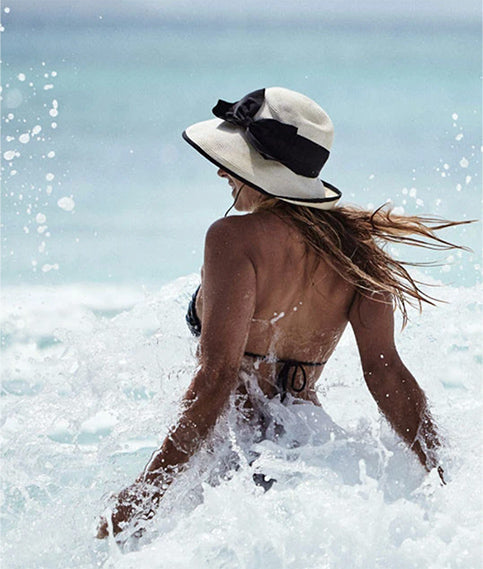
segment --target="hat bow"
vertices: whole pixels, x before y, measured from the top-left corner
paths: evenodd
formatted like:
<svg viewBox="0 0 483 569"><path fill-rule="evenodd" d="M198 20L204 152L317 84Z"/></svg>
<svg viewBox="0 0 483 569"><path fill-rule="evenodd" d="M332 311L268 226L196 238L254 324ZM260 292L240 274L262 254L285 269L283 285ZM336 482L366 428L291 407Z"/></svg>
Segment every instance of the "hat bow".
<svg viewBox="0 0 483 569"><path fill-rule="evenodd" d="M316 143L298 134L298 127L270 118L254 118L260 109L265 99L265 89L260 89L247 95L239 101L232 103L220 100L212 110L213 114L219 118L233 125L243 128L248 142L264 159L277 161L285 166L295 173L310 178L316 178L329 156L329 151Z"/></svg>

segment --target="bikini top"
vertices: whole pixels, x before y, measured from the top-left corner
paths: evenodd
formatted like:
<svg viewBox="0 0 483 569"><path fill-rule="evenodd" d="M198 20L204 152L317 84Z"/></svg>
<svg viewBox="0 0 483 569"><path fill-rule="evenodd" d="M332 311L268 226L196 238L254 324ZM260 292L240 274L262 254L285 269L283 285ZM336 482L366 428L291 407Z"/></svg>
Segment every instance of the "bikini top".
<svg viewBox="0 0 483 569"><path fill-rule="evenodd" d="M322 366L327 362L308 362L291 359L274 359L270 357L250 352L245 352L244 355L255 359L265 360L270 363L279 363L284 364L277 375L277 388L283 402L287 394L289 386L289 378L290 380L290 388L297 393L301 392L306 388L307 380L305 366L313 367L314 366ZM196 300L201 284L193 294L189 304L186 316L186 322L192 334L196 337L201 336L201 322L196 310Z"/></svg>

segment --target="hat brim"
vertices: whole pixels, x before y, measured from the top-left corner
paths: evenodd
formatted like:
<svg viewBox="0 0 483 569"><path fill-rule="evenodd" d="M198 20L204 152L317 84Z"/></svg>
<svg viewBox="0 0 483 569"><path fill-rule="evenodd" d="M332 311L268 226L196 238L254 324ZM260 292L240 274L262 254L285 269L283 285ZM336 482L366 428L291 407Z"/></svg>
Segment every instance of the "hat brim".
<svg viewBox="0 0 483 569"><path fill-rule="evenodd" d="M332 209L341 196L341 192L334 186L317 178L309 178L296 174L277 161L266 159L253 149L245 139L241 128L220 119L213 119L197 123L187 128L183 133L183 138L204 157L231 175L262 193L296 205L300 205L320 209Z"/></svg>

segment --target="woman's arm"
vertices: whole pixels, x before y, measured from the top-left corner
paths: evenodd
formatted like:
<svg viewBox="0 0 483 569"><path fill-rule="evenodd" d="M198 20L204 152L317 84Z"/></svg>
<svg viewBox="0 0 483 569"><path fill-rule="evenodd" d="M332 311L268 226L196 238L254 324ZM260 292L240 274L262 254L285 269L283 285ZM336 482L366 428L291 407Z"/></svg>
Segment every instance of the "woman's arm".
<svg viewBox="0 0 483 569"><path fill-rule="evenodd" d="M371 299L358 295L351 308L349 318L355 334L360 354L365 381L379 408L388 420L394 429L416 454L423 465L428 471L438 465L437 450L440 446L436 430L429 412L425 395L416 380L401 361L394 342L394 323L393 304L390 296L379 294ZM442 470L437 469L444 483Z"/></svg>
<svg viewBox="0 0 483 569"><path fill-rule="evenodd" d="M200 366L184 397L183 410L178 422L164 441L160 449L154 453L143 473L132 486L122 491L112 517L114 534L122 530L122 524L137 516L149 516L173 478L206 439L228 402L230 395L238 385L238 372L248 336L251 319L255 309L256 281L255 270L248 251L247 240L237 233L238 225L230 219L221 219L211 226L206 237L203 279L203 298L202 331L199 350ZM107 524L104 519L97 536L101 538L107 536Z"/></svg>

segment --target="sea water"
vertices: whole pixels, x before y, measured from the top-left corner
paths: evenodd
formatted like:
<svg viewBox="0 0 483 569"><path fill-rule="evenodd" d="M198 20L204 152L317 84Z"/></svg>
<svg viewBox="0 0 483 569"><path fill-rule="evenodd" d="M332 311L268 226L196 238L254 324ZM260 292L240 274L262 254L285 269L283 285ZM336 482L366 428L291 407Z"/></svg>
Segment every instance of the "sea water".
<svg viewBox="0 0 483 569"><path fill-rule="evenodd" d="M202 262L204 234L208 226L228 208L232 201L226 181L217 178L215 169L181 139L181 132L191 123L209 118L218 97L232 102L254 89L278 84L308 94L325 108L335 124L335 140L322 177L342 189L344 202L375 208L389 200L399 211L460 219L478 218L481 207L481 106L480 102L481 32L477 22L389 22L379 19L326 21L323 17L294 25L287 21L241 23L161 21L155 23L93 18L82 23L64 19L49 21L42 11L28 19L16 15L15 5L4 15L2 156L3 160L2 219L3 282L55 285L76 282L122 282L158 286L176 277L198 271ZM481 270L481 230L477 225L446 233L447 237L474 248L474 254L435 256L440 265L431 275L448 283L475 284ZM426 253L416 260L428 261Z"/></svg>
<svg viewBox="0 0 483 569"><path fill-rule="evenodd" d="M15 20L14 3L4 19L2 157L3 286L2 295L2 563L10 569L93 568L188 568L407 569L476 568L481 566L481 434L480 382L482 369L481 339L480 230L476 225L447 232L451 239L473 248L474 252L416 256L416 260L438 259L441 266L414 274L438 287L428 289L445 303L410 313L410 323L402 333L397 321L396 339L402 358L424 390L445 443L442 456L448 484L442 488L436 472L426 473L381 417L363 381L355 340L348 329L317 383L323 409L305 405L272 408L291 427L285 439L255 443L258 459L251 467L244 458L243 437L231 412L224 418L216 452L223 453L227 439L241 466L215 481L209 452L199 452L190 469L175 482L140 540L98 542L94 539L96 524L111 495L133 481L176 420L181 398L196 368L196 344L183 323L186 304L199 279L204 231L230 205L229 192L212 167L184 146L178 135L189 123L209 117L209 110L218 97L234 100L253 89L278 83L307 93L325 105L336 125L336 143L324 177L342 188L345 201L370 207L389 199L402 211L467 219L480 216L479 27L473 23L402 25L341 20L336 26L317 21L301 29L291 26L167 22L140 26L124 21L88 20L77 26ZM278 481L267 494L252 482L255 469Z"/></svg>
<svg viewBox="0 0 483 569"><path fill-rule="evenodd" d="M213 486L210 482L213 455L200 453L189 471L174 484L140 541L127 543L121 550L115 542L94 540L96 522L108 502L108 496L133 482L176 419L180 401L195 369L195 344L184 324L185 305L200 277L195 275L174 281L156 293L92 286L51 289L10 289L5 292L4 336L3 409L3 561L11 569L67 567L166 568L284 567L297 568L476 568L480 566L481 462L481 313L477 310L481 289L444 287L437 292L448 304L427 308L422 316L413 310L408 328L396 334L400 353L426 393L445 444L442 457L448 483L443 488L435 471L427 475L409 450L397 439L380 415L364 383L353 335L348 329L317 384L323 410L306 405L284 407L290 435L276 442L265 441L254 446L259 457L253 468L244 462L243 448L238 450L241 467ZM254 468L277 481L267 494L252 482ZM227 439L237 441L236 424L225 419L221 447Z"/></svg>

